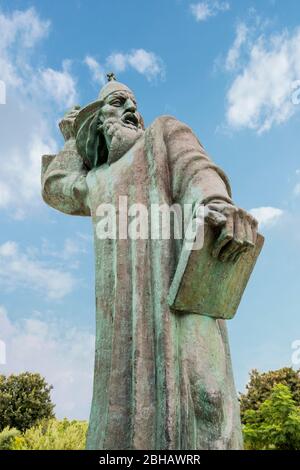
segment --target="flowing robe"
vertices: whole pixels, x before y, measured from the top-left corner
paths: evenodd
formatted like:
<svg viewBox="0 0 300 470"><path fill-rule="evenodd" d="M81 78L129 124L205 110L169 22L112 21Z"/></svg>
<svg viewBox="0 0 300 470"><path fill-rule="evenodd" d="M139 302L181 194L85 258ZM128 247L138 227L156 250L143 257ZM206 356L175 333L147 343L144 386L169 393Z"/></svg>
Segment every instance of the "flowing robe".
<svg viewBox="0 0 300 470"><path fill-rule="evenodd" d="M85 169L76 150L75 140L69 140L58 156L44 156L42 174L43 198L52 207L68 214L92 216L94 228L96 292L96 340L93 396L87 442L87 449L242 449L242 442L239 409L234 383L225 321L190 313L175 313L170 310L167 301L168 290L177 265L180 249L179 241L172 239L98 239L97 234L97 209L100 204L113 204L118 207L119 196L128 196L128 206L139 202L149 208L154 204L206 203L216 199L232 202L228 180L222 171L212 163L198 140L189 127L172 117L162 116L154 121L144 134L122 158L110 165L104 164L89 171Z"/></svg>

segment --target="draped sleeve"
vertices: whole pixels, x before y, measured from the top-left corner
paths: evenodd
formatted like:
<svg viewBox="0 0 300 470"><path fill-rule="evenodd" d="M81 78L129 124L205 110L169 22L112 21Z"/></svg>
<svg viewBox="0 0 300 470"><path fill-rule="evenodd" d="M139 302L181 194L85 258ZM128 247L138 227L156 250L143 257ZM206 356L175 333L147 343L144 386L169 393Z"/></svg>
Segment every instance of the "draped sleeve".
<svg viewBox="0 0 300 470"><path fill-rule="evenodd" d="M44 155L42 158L42 196L45 202L52 207L64 213L73 215L90 216L90 211L88 197L88 189L86 181L87 171L80 156L77 151L76 146L75 139L70 139L65 144L64 148L56 155Z"/></svg>
<svg viewBox="0 0 300 470"><path fill-rule="evenodd" d="M227 177L223 171L216 165L211 160L205 151L203 146L193 132L188 126L174 118L168 116L164 116L160 118L163 129L163 134L168 157L168 162L170 183L173 201L183 204L186 203L197 203L206 204L211 201L220 200L232 203L230 185Z"/></svg>

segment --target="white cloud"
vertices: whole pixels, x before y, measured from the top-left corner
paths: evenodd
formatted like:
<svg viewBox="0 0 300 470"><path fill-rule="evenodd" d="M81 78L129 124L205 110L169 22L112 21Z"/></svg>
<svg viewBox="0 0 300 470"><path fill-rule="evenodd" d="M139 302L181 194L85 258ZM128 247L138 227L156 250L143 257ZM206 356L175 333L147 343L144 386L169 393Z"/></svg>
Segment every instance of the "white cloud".
<svg viewBox="0 0 300 470"><path fill-rule="evenodd" d="M8 85L24 85L20 75L20 68L27 66L26 61L36 43L48 34L50 26L50 22L41 20L34 9L31 8L25 11L15 11L10 14L5 14L0 11L0 29L1 33L0 52L0 61L1 79ZM12 61L12 58L17 59Z"/></svg>
<svg viewBox="0 0 300 470"><path fill-rule="evenodd" d="M0 246L0 280L3 287L10 290L14 290L20 287L37 291L44 296L46 296L50 299L61 299L72 291L76 283L76 281L72 274L62 269L53 267L37 258L31 251L21 251L17 243L12 241L8 241Z"/></svg>
<svg viewBox="0 0 300 470"><path fill-rule="evenodd" d="M190 4L190 9L197 22L206 21L210 17L216 16L219 12L223 12L229 10L230 6L229 2L225 1L211 0L206 0L208 1L199 2L195 4Z"/></svg>
<svg viewBox="0 0 300 470"><path fill-rule="evenodd" d="M41 70L41 81L40 85L42 89L46 92L47 96L53 98L56 103L62 108L72 107L76 101L77 98L76 85L75 79L73 77L70 72L70 61L64 61L62 65L62 71L59 71L48 68Z"/></svg>
<svg viewBox="0 0 300 470"><path fill-rule="evenodd" d="M128 58L126 54L120 53L115 53L108 57L108 65L110 65L117 71L122 72L126 69L128 61Z"/></svg>
<svg viewBox="0 0 300 470"><path fill-rule="evenodd" d="M119 52L111 54L107 59L106 63L107 67L111 67L114 71L119 72L124 72L129 66L135 70L146 77L149 82L155 79L159 78L163 79L165 74L164 65L162 59L154 53L147 51L143 49L136 49L127 53L123 53Z"/></svg>
<svg viewBox="0 0 300 470"><path fill-rule="evenodd" d="M243 23L239 23L237 27L235 40L234 41L233 45L228 52L226 60L225 66L227 70L231 70L235 68L237 64L238 58L239 60L242 45L246 42L248 30L247 26Z"/></svg>
<svg viewBox="0 0 300 470"><path fill-rule="evenodd" d="M93 56L86 56L84 62L88 67L95 82L101 85L105 84L105 70L109 71L112 70L117 73L123 72L130 68L145 76L148 81L152 81L158 78L164 79L165 71L164 64L161 58L154 53L141 49L136 49L126 53L116 52L107 57L103 67Z"/></svg>
<svg viewBox="0 0 300 470"><path fill-rule="evenodd" d="M161 59L157 55L152 52L148 52L143 49L138 49L129 54L127 58L129 65L141 74L145 75L148 80L152 80L156 77L163 75L163 65Z"/></svg>
<svg viewBox="0 0 300 470"><path fill-rule="evenodd" d="M91 56L86 56L84 60L84 62L88 67L92 75L92 79L97 83L103 85L105 82L105 75L103 67L96 61L96 59Z"/></svg>
<svg viewBox="0 0 300 470"><path fill-rule="evenodd" d="M56 405L55 412L58 418L67 417L71 419L88 419L89 410L91 402L93 373L94 345L95 340L94 335L84 328L75 327L60 320L54 319L48 322L34 317L12 322L5 308L0 305L0 339L6 343L6 365L0 366L0 372L5 374L18 373L26 371L39 373L46 378L46 382L53 385L52 398Z"/></svg>
<svg viewBox="0 0 300 470"><path fill-rule="evenodd" d="M295 196L299 196L300 194L300 183L297 183L294 188L294 192L293 190Z"/></svg>
<svg viewBox="0 0 300 470"><path fill-rule="evenodd" d="M41 155L46 154L53 153L56 147L56 143L52 137L50 129L44 119L37 110L28 108L18 109L19 104L11 104L7 119L2 126L5 131L1 137L0 149L2 160L1 164L0 187L0 208L8 208L11 215L16 218L23 218L26 214L28 208L38 204L40 201L40 165Z"/></svg>
<svg viewBox="0 0 300 470"><path fill-rule="evenodd" d="M0 14L1 44L2 49L10 46L18 39L25 49L33 47L38 40L47 34L50 26L50 21L41 21L39 17L38 17L34 8L29 9L25 11L16 10L10 15Z"/></svg>
<svg viewBox="0 0 300 470"><path fill-rule="evenodd" d="M249 128L261 133L268 130L273 126L287 121L299 108L293 103L292 98L294 83L300 78L300 27L294 31L271 35L267 37L256 30L257 35L253 39L253 33L247 35L246 25L238 25L235 41L227 56L226 68L230 70L236 68L236 74L227 94L227 109L226 113L227 123L233 128ZM244 53L241 55L241 47L244 43Z"/></svg>
<svg viewBox="0 0 300 470"><path fill-rule="evenodd" d="M64 259L68 259L73 256L82 253L86 253L86 249L81 245L79 244L78 240L67 238L65 241L64 245L63 254Z"/></svg>
<svg viewBox="0 0 300 470"><path fill-rule="evenodd" d="M16 11L6 15L0 11L0 28L1 32L0 55L0 79L4 81L6 88L6 104L0 106L0 120L1 132L0 153L1 163L0 186L0 209L7 209L10 216L20 219L25 217L29 210L41 203L40 188L40 165L42 154L55 153L57 149L54 130L57 108L63 108L71 106L76 99L76 83L70 72L70 63L64 60L61 71L42 67L33 63L34 49L49 32L50 23L41 19L33 7L25 11Z"/></svg>
<svg viewBox="0 0 300 470"><path fill-rule="evenodd" d="M78 268L79 264L79 256L87 254L88 248L92 248L93 242L92 237L90 236L78 233L72 238L65 238L64 245L62 250L57 249L57 247L47 239L42 239L42 247L41 252L43 256L55 258L59 260L69 261L68 266L71 268Z"/></svg>
<svg viewBox="0 0 300 470"><path fill-rule="evenodd" d="M260 227L269 227L275 225L283 215L284 212L281 209L272 207L260 207L258 208L254 208L249 211L257 220L259 224Z"/></svg>

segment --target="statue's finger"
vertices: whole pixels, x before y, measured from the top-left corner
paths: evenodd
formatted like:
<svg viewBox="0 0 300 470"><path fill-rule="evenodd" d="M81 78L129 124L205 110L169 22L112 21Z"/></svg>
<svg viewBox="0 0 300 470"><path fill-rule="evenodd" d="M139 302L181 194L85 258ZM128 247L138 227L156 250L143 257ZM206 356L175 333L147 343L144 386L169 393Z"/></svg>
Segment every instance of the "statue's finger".
<svg viewBox="0 0 300 470"><path fill-rule="evenodd" d="M208 210L205 215L205 220L207 220L211 225L216 226L225 225L227 220L226 216L221 213L217 211L208 209Z"/></svg>
<svg viewBox="0 0 300 470"><path fill-rule="evenodd" d="M212 252L212 256L214 257L218 257L222 248L232 240L234 233L234 222L233 217L234 216L230 215L226 217L226 223L222 229L220 234L215 243Z"/></svg>
<svg viewBox="0 0 300 470"><path fill-rule="evenodd" d="M232 242L222 251L224 251L221 255L220 259L224 260L232 260L236 255L236 254L240 253L244 245L246 238L246 234L244 224L244 215L243 211L239 209L234 216L234 234Z"/></svg>
<svg viewBox="0 0 300 470"><path fill-rule="evenodd" d="M255 246L253 236L254 236L252 228L252 218L247 213L246 216L244 220L245 234L246 234L245 243L249 249L253 248Z"/></svg>
<svg viewBox="0 0 300 470"><path fill-rule="evenodd" d="M239 251L235 251L237 252L231 256L230 261L234 262L235 263L240 259L241 255L243 255L248 249L248 247L244 245L243 246Z"/></svg>
<svg viewBox="0 0 300 470"><path fill-rule="evenodd" d="M255 220L253 225L253 217L246 213L245 214L244 222L245 234L246 236L243 245L242 249L238 251L234 254L232 255L231 259L233 262L237 262L241 255L254 248L255 247L256 235L256 228L257 224ZM253 230L254 227L254 232Z"/></svg>
<svg viewBox="0 0 300 470"><path fill-rule="evenodd" d="M224 262L233 260L235 256L241 252L243 248L243 244L240 240L236 239L232 239L221 251L220 256L219 254L219 259Z"/></svg>
<svg viewBox="0 0 300 470"><path fill-rule="evenodd" d="M238 240L242 245L246 239L246 233L244 221L244 212L240 209L239 209L235 216L234 221L234 238Z"/></svg>
<svg viewBox="0 0 300 470"><path fill-rule="evenodd" d="M239 223L241 226L240 231L241 229L241 236L243 243L243 248L242 248L236 252L238 256L253 248L254 246L253 240L252 229L251 225L249 222L249 217L251 218L247 212L240 208L239 213ZM232 259L233 261L237 257L233 253Z"/></svg>
<svg viewBox="0 0 300 470"><path fill-rule="evenodd" d="M243 213L239 210L234 213L233 218L234 223L233 224L233 238L229 244L223 248L219 256L220 260L225 261L230 260L234 256L242 249L245 237L245 233L243 221Z"/></svg>
<svg viewBox="0 0 300 470"><path fill-rule="evenodd" d="M257 238L258 223L256 219L252 217L251 218L252 237L252 240L255 246Z"/></svg>
<svg viewBox="0 0 300 470"><path fill-rule="evenodd" d="M237 211L238 209L234 206L224 202L225 203L210 203L207 205L208 209L210 209L218 212L222 212L226 215L231 215Z"/></svg>

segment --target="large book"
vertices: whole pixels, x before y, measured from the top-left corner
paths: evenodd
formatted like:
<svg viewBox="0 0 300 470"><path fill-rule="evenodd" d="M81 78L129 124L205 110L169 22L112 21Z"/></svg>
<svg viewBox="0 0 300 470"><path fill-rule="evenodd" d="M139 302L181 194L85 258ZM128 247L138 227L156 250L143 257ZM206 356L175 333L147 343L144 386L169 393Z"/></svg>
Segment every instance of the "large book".
<svg viewBox="0 0 300 470"><path fill-rule="evenodd" d="M222 261L212 256L212 250L217 236L215 230L207 224L205 224L203 245L201 249L194 249L192 244L184 245L179 260L175 274L169 290L168 303L173 311L185 313L186 312L204 315L216 318L227 319L231 319L235 314L240 303L243 294L264 242L264 237L258 233L255 247L240 255L238 261Z"/></svg>

